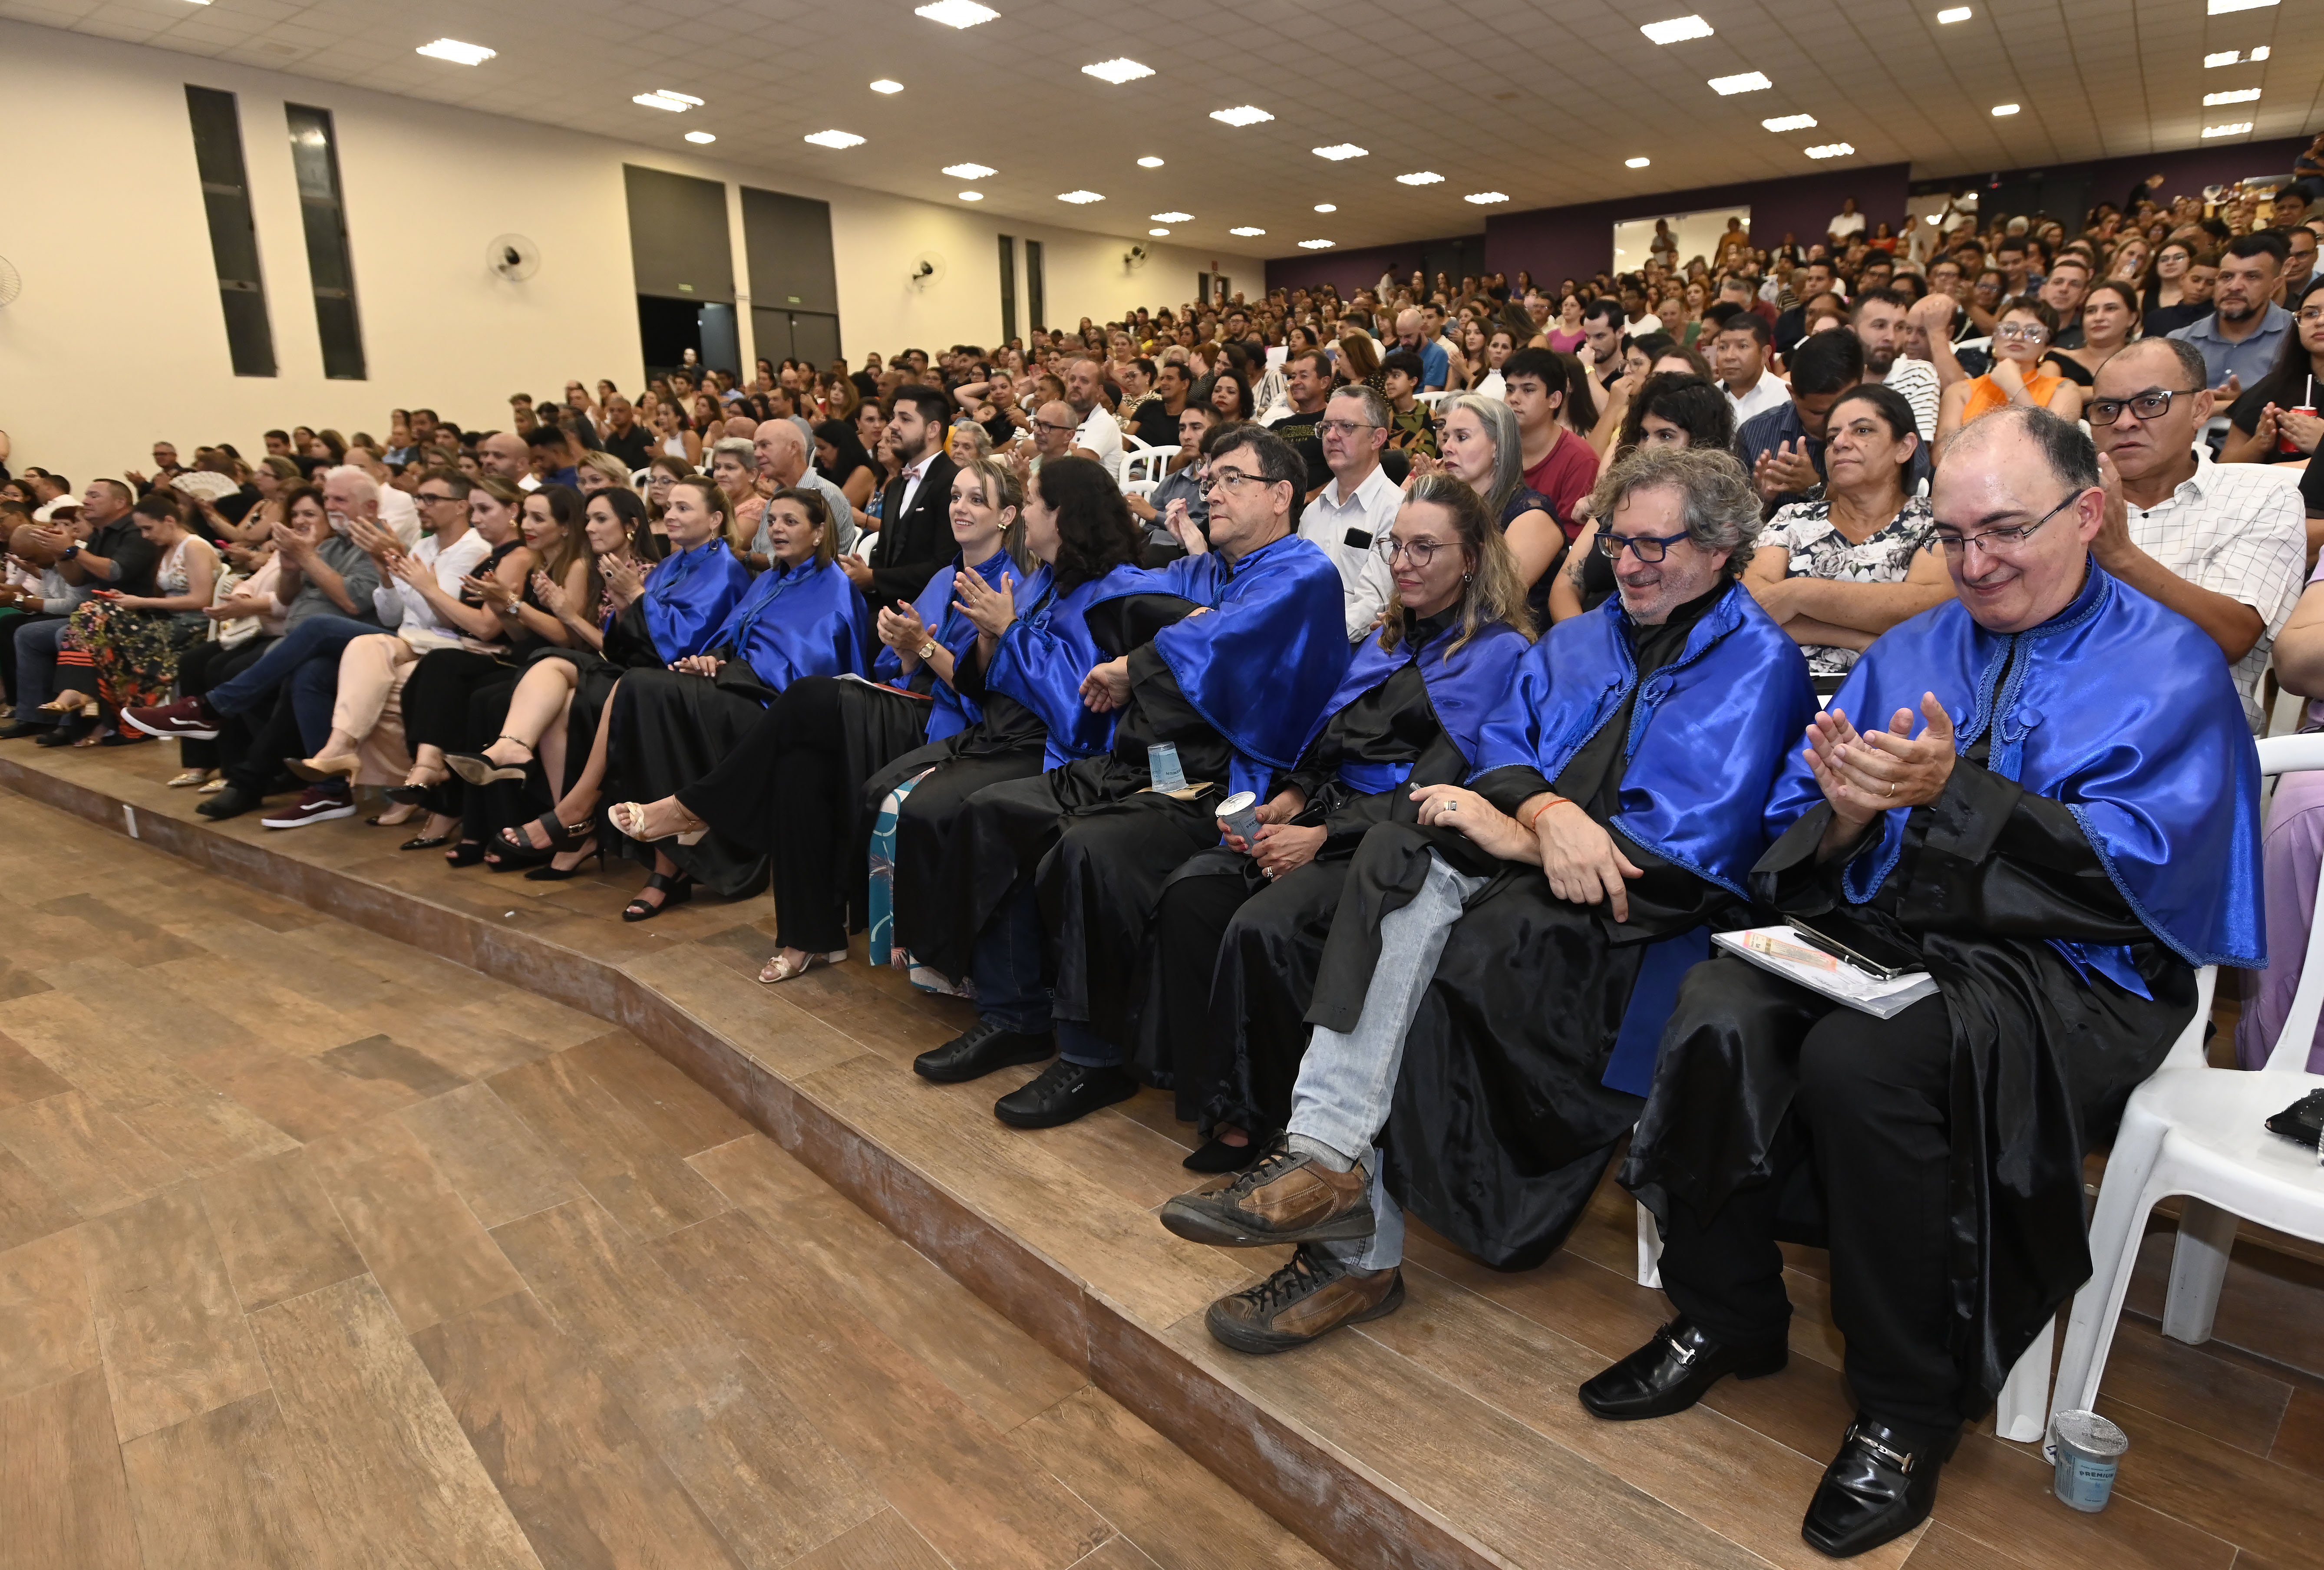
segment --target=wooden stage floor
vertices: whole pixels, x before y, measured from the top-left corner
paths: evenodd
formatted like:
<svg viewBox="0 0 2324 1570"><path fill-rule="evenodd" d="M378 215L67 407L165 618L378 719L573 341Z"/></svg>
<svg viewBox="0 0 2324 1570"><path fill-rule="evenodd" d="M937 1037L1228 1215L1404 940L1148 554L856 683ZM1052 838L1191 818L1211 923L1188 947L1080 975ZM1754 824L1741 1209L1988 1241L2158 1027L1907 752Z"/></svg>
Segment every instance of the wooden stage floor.
<svg viewBox="0 0 2324 1570"><path fill-rule="evenodd" d="M1665 1305L1633 1282L1632 1209L1609 1186L1567 1249L1536 1272L1497 1274L1416 1230L1403 1312L1294 1355L1249 1360L1209 1342L1200 1310L1277 1260L1185 1245L1153 1222L1191 1138L1158 1093L1041 1135L1002 1129L988 1104L1031 1070L938 1088L907 1067L967 1016L858 963L769 990L750 979L771 944L766 900L697 904L632 928L613 919L638 870L550 885L445 868L356 820L284 833L194 818L195 796L161 788L174 749L45 751L0 748L0 882L11 893L0 956L0 1566L447 1565L926 1566L1825 1565L1797 1538L1798 1515L1849 1413L1815 1251L1794 1253L1794 1362L1783 1378L1721 1388L1702 1409L1658 1425L1599 1425L1574 1402L1574 1383L1648 1335ZM2156 1223L2103 1402L2134 1438L2111 1510L2088 1518L2054 1504L2036 1451L1977 1434L1947 1471L1934 1520L1864 1563L1925 1570L2035 1565L2274 1570L2324 1559L2324 1255L2243 1242L2209 1346L2166 1343L2154 1329L2168 1222Z"/></svg>

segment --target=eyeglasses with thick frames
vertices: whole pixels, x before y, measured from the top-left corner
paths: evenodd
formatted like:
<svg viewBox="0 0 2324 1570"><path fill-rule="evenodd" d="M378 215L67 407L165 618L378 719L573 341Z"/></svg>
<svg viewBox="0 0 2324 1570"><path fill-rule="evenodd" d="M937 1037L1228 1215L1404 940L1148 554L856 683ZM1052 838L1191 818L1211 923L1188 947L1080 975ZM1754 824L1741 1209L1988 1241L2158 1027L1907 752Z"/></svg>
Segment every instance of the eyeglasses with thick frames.
<svg viewBox="0 0 2324 1570"><path fill-rule="evenodd" d="M1454 548L1452 543L1428 540L1400 541L1389 535L1383 534L1376 540L1373 549L1384 562L1393 567L1400 556L1416 568L1425 570L1438 550Z"/></svg>
<svg viewBox="0 0 2324 1570"><path fill-rule="evenodd" d="M415 499L420 504L428 505L456 503L461 499L444 494L431 494L422 492L416 494Z"/></svg>
<svg viewBox="0 0 2324 1570"><path fill-rule="evenodd" d="M1618 562L1622 551L1627 546L1641 563L1658 563L1664 559L1670 546L1688 539L1684 531L1669 536L1620 535L1602 531L1595 537L1594 547L1598 553L1610 560Z"/></svg>
<svg viewBox="0 0 2324 1570"><path fill-rule="evenodd" d="M2027 538L2079 499L2085 491L2078 490L2070 493L2061 502L2030 524L1993 528L1971 535L1939 525L1932 532L1936 540L1949 557L1961 558L1972 543L1989 555L2005 554L2023 544Z"/></svg>
<svg viewBox="0 0 2324 1570"><path fill-rule="evenodd" d="M2166 414L2174 397L2193 396L2203 389L2172 390L2149 388L2126 400L2094 399L2086 406L2085 416L2093 426L2108 426L2116 423L2126 407L2141 422L2160 420Z"/></svg>

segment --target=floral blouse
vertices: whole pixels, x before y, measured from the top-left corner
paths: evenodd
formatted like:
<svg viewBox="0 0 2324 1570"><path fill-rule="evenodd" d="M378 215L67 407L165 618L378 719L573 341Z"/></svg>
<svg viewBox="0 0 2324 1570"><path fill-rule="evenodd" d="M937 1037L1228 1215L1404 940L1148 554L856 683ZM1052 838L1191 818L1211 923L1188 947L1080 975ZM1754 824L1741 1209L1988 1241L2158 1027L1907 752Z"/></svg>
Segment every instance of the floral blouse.
<svg viewBox="0 0 2324 1570"><path fill-rule="evenodd" d="M1791 503L1780 508L1757 538L1757 547L1781 546L1788 552L1787 577L1810 577L1834 582L1891 584L1904 582L1917 554L1930 544L1934 522L1927 498L1912 496L1891 522L1860 543L1851 543L1830 523L1831 503L1825 500ZM1830 646L1803 645L1803 651L1814 675L1846 675L1858 658L1858 651Z"/></svg>

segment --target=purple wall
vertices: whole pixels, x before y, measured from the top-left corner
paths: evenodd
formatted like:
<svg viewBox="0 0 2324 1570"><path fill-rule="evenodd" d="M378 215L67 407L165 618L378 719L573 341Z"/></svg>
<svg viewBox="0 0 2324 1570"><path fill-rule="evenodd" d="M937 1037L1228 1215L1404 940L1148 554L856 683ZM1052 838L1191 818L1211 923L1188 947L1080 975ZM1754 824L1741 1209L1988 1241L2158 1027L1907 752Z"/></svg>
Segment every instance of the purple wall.
<svg viewBox="0 0 2324 1570"><path fill-rule="evenodd" d="M1267 288L1313 288L1327 282L1335 286L1344 299L1358 288L1376 285L1384 269L1393 267L1400 278L1423 265L1423 249L1451 247L1460 243L1456 239L1418 240L1384 246L1299 254L1296 256L1270 259L1266 265Z"/></svg>
<svg viewBox="0 0 2324 1570"><path fill-rule="evenodd" d="M2302 137L2221 146L2201 147L2161 153L2027 168L1962 177L1955 180L1914 182L1916 191L1961 184L1986 189L2038 178L2046 185L2087 182L2090 205L2101 200L2122 204L2134 184L2158 171L2167 176L2162 192L2165 199L2181 195L2199 196L2206 185L2225 184L2273 173L2287 173L2310 140Z"/></svg>

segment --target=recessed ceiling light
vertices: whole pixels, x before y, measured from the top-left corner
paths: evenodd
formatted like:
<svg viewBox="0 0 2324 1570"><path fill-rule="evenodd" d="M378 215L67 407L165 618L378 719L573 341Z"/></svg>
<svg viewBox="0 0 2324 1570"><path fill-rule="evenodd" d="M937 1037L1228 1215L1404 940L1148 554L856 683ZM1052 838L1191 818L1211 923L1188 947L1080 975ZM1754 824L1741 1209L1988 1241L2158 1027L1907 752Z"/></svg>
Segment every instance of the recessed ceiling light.
<svg viewBox="0 0 2324 1570"><path fill-rule="evenodd" d="M2262 90L2258 88L2243 89L2206 94L2202 104L2207 107L2255 101L2261 97Z"/></svg>
<svg viewBox="0 0 2324 1570"><path fill-rule="evenodd" d="M1334 162L1342 161L1369 155L1369 150L1350 143L1310 149L1315 155Z"/></svg>
<svg viewBox="0 0 2324 1570"><path fill-rule="evenodd" d="M1708 85L1721 96L1730 96L1741 93L1766 89L1772 87L1770 79L1758 71L1750 71L1709 79Z"/></svg>
<svg viewBox="0 0 2324 1570"><path fill-rule="evenodd" d="M1262 228L1249 226L1238 226L1229 230L1229 234L1241 237L1255 237L1264 236L1267 232Z"/></svg>
<svg viewBox="0 0 2324 1570"><path fill-rule="evenodd" d="M1463 199L1469 203L1478 205L1489 205L1506 201L1510 199L1506 193L1496 191L1485 191L1466 195Z"/></svg>
<svg viewBox="0 0 2324 1570"><path fill-rule="evenodd" d="M1990 111L1991 115L1995 117L2005 117L2017 115L2021 110L2021 106L2015 102L1994 106Z"/></svg>
<svg viewBox="0 0 2324 1570"><path fill-rule="evenodd" d="M1056 199L1061 201L1077 205L1085 205L1103 200L1102 195L1084 189L1077 189L1073 191L1060 194Z"/></svg>
<svg viewBox="0 0 2324 1570"><path fill-rule="evenodd" d="M1661 22L1641 25L1640 32L1658 45L1711 36L1715 30L1699 15L1691 14Z"/></svg>
<svg viewBox="0 0 2324 1570"><path fill-rule="evenodd" d="M706 145L715 143L718 138L713 134L703 131L694 131L686 134L685 140L692 143Z"/></svg>
<svg viewBox="0 0 2324 1570"><path fill-rule="evenodd" d="M957 29L965 29L995 19L999 13L973 0L936 0L933 3L915 7L915 14Z"/></svg>
<svg viewBox="0 0 2324 1570"><path fill-rule="evenodd" d="M1209 117L1228 125L1240 127L1271 120L1275 117L1269 113L1252 106L1246 105L1240 106L1211 112Z"/></svg>
<svg viewBox="0 0 2324 1570"><path fill-rule="evenodd" d="M1166 162L1162 159L1157 156L1148 155L1139 158L1137 162L1139 167L1150 169L1163 167Z"/></svg>
<svg viewBox="0 0 2324 1570"><path fill-rule="evenodd" d="M1815 127L1818 123L1812 115L1798 114L1764 119L1762 123L1765 129L1778 133Z"/></svg>
<svg viewBox="0 0 2324 1570"><path fill-rule="evenodd" d="M1300 241L1296 244L1301 248L1314 250L1332 248L1334 244L1332 240L1317 238Z"/></svg>
<svg viewBox="0 0 2324 1570"><path fill-rule="evenodd" d="M1808 147L1804 151L1808 157L1820 160L1851 155L1856 152L1851 144L1841 142Z"/></svg>
<svg viewBox="0 0 2324 1570"><path fill-rule="evenodd" d="M686 112L688 105L656 92L633 96L632 101L638 105L670 112Z"/></svg>
<svg viewBox="0 0 2324 1570"><path fill-rule="evenodd" d="M1155 75L1153 69L1124 57L1082 67L1083 73L1116 85Z"/></svg>
<svg viewBox="0 0 2324 1570"><path fill-rule="evenodd" d="M658 88L654 90L658 96L694 106L703 106L706 101L700 97L666 88Z"/></svg>
<svg viewBox="0 0 2324 1570"><path fill-rule="evenodd" d="M1941 24L1949 24L1969 20L1973 14L1969 6L1958 6L1941 10L1936 14L1936 20Z"/></svg>
<svg viewBox="0 0 2324 1570"><path fill-rule="evenodd" d="M957 193L959 199L972 202L983 200L983 193L974 189L965 189Z"/></svg>
<svg viewBox="0 0 2324 1570"><path fill-rule="evenodd" d="M903 84L890 78L881 78L868 84L871 90L883 94L893 94L903 90Z"/></svg>
<svg viewBox="0 0 2324 1570"><path fill-rule="evenodd" d="M1335 213L1337 208L1335 204L1328 203L1315 205L1313 210L1320 214L1327 214Z"/></svg>
<svg viewBox="0 0 2324 1570"><path fill-rule="evenodd" d="M836 129L830 129L803 136L803 140L807 143L833 149L844 149L862 144L864 137Z"/></svg>
<svg viewBox="0 0 2324 1570"><path fill-rule="evenodd" d="M469 66L474 66L496 56L496 51L491 49L447 38L440 38L414 51L420 55Z"/></svg>
<svg viewBox="0 0 2324 1570"><path fill-rule="evenodd" d="M2269 46L2260 46L2249 51L2248 55L2239 51L2229 51L2207 54L2202 62L2207 69L2243 63L2259 63L2266 60L2270 53Z"/></svg>
<svg viewBox="0 0 2324 1570"><path fill-rule="evenodd" d="M1446 178L1435 171L1421 171L1397 176L1396 180L1399 183L1416 187L1440 183Z"/></svg>
<svg viewBox="0 0 2324 1570"><path fill-rule="evenodd" d="M1148 233L1150 236L1160 237L1167 236L1172 232L1169 228L1161 226L1150 227Z"/></svg>
<svg viewBox="0 0 2324 1570"><path fill-rule="evenodd" d="M1170 224L1193 222L1193 216L1185 212L1168 211L1150 215L1150 220L1157 223Z"/></svg>
<svg viewBox="0 0 2324 1570"><path fill-rule="evenodd" d="M1626 167L1632 169L1643 169L1650 166L1651 159L1645 157L1634 157L1625 161Z"/></svg>
<svg viewBox="0 0 2324 1570"><path fill-rule="evenodd" d="M2261 8L2273 7L2279 0L2209 0L2207 14L2216 15Z"/></svg>
<svg viewBox="0 0 2324 1570"><path fill-rule="evenodd" d="M2203 138L2210 138L2246 134L2253 130L2253 122L2246 121L2204 126L2200 134Z"/></svg>
<svg viewBox="0 0 2324 1570"><path fill-rule="evenodd" d="M973 162L964 162L943 168L942 172L950 177L964 180L975 180L991 176L997 172L994 169Z"/></svg>

